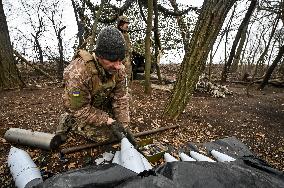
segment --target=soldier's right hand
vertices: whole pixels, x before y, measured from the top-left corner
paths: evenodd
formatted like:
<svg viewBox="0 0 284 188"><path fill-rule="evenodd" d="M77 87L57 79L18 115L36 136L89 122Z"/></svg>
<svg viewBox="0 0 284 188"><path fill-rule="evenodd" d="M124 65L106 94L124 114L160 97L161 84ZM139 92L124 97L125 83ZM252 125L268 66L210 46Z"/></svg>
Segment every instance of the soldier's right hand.
<svg viewBox="0 0 284 188"><path fill-rule="evenodd" d="M125 137L126 137L133 146L136 147L137 144L132 132L130 130L128 127L124 127L122 124L122 123L116 121L114 122L113 122L111 126L113 131L113 132L118 139L120 140Z"/></svg>
<svg viewBox="0 0 284 188"><path fill-rule="evenodd" d="M108 125L112 125L112 122L113 124L116 120L113 119L108 117L107 124Z"/></svg>

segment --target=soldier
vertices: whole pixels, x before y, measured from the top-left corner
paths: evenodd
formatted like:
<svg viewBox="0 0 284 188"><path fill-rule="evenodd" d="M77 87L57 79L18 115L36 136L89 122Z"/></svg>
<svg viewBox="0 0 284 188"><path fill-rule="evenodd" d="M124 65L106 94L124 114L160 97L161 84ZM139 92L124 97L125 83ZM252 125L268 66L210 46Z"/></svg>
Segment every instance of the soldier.
<svg viewBox="0 0 284 188"><path fill-rule="evenodd" d="M117 22L117 27L122 33L124 37L126 44L125 60L125 64L127 76L129 83L132 75L132 70L131 61L132 57L131 56L132 52L132 48L130 38L128 32L129 23L130 23L127 17L122 15L123 16L119 16Z"/></svg>
<svg viewBox="0 0 284 188"><path fill-rule="evenodd" d="M107 140L113 135L110 127L115 129L118 128L126 134L125 127L128 131L127 127L130 121L129 108L129 97L126 82L124 66L122 62L125 57L125 42L123 36L119 30L113 27L107 27L102 29L97 38L95 53L90 53L84 50L79 50L75 55L71 62L64 71L64 78L65 88L63 98L65 108L67 113L61 117L61 122L56 132L61 135L63 140L67 131L71 129L87 137L88 138L99 142ZM122 126L118 126L117 122L121 122Z"/></svg>

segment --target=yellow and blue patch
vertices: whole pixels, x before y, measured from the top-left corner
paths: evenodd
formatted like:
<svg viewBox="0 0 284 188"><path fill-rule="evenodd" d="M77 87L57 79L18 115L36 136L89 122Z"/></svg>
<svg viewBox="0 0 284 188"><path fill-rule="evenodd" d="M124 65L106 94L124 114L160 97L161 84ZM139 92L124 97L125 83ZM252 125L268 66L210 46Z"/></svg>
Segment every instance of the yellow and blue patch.
<svg viewBox="0 0 284 188"><path fill-rule="evenodd" d="M72 91L72 95L76 97L80 96L80 91Z"/></svg>

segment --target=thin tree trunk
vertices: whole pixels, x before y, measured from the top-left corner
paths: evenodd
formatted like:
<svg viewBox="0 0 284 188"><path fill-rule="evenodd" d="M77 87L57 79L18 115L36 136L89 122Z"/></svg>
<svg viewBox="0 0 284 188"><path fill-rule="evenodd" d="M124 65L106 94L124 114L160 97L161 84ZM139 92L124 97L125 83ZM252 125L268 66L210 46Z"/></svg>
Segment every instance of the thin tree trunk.
<svg viewBox="0 0 284 188"><path fill-rule="evenodd" d="M140 0L138 0L138 2L140 13L142 17L142 18L147 25L147 20L145 14L143 12L143 8L142 4Z"/></svg>
<svg viewBox="0 0 284 188"><path fill-rule="evenodd" d="M43 64L43 51L41 45L39 41L40 35L42 33L43 25L43 21L42 17L41 17L38 15L39 26L38 27L35 35L33 34L31 34L35 41L35 48L38 54L38 59L41 64Z"/></svg>
<svg viewBox="0 0 284 188"><path fill-rule="evenodd" d="M210 59L208 67L208 80L210 83L211 79L211 73L212 69L213 57L213 47L210 52Z"/></svg>
<svg viewBox="0 0 284 188"><path fill-rule="evenodd" d="M238 46L237 51L234 58L232 65L231 72L237 72L239 63L240 61L241 52L242 52L245 42L246 38L246 35L248 26L248 24L245 29L243 31L241 35L241 38Z"/></svg>
<svg viewBox="0 0 284 188"><path fill-rule="evenodd" d="M271 33L268 41L263 52L259 58L256 64L257 66L261 67L262 71L263 70L264 60L265 56L266 56L272 40L274 35L279 22L279 17L278 15L274 23L273 24ZM257 75L257 70L256 68L255 75Z"/></svg>
<svg viewBox="0 0 284 188"><path fill-rule="evenodd" d="M241 24L239 28L232 46L229 57L228 61L225 63L222 74L221 79L221 83L226 82L227 76L227 74L231 66L233 59L235 55L235 51L240 39L242 33L249 21L251 16L252 15L255 8L257 4L257 0L251 0L251 3Z"/></svg>
<svg viewBox="0 0 284 188"><path fill-rule="evenodd" d="M96 14L96 18L95 18L93 26L92 31L93 42L95 43L96 34L98 22L99 22L99 18L103 9L105 2L105 0L101 0L101 3L99 9Z"/></svg>
<svg viewBox="0 0 284 188"><path fill-rule="evenodd" d="M151 68L151 49L150 51L151 45L151 38L152 23L153 13L153 0L148 0L148 9L147 26L146 34L145 45L145 57L146 61L145 68L145 92L146 94L150 94L151 92L150 72Z"/></svg>
<svg viewBox="0 0 284 188"><path fill-rule="evenodd" d="M241 79L243 76L247 71L248 69L248 62L247 64L245 63L244 62L246 50L249 42L249 39L248 41L251 31L251 29L252 25L248 31L247 30L246 39L247 39L245 43L244 47L241 54L240 62L241 72L240 70L241 74Z"/></svg>
<svg viewBox="0 0 284 188"><path fill-rule="evenodd" d="M270 67L270 62L274 51L272 50L271 50L270 54L267 60L267 65L266 70L267 72L269 65ZM272 45L272 49L274 49L275 46L277 41L275 39Z"/></svg>
<svg viewBox="0 0 284 188"><path fill-rule="evenodd" d="M101 12L105 3L105 0L101 0L101 3L99 9L96 14L95 19L93 24L91 36L90 36L78 47L81 48L86 48L86 45L89 44L89 49L87 50L92 51L95 47L95 40L97 27L99 20L99 18L101 14Z"/></svg>
<svg viewBox="0 0 284 188"><path fill-rule="evenodd" d="M215 51L214 52L213 56L214 58L217 52L217 50L218 50L223 38L226 34L229 27L229 25L227 25L227 28L226 26L224 33L223 31L219 41ZM229 20L229 23L230 25L235 14L236 6L237 5L234 5L232 13ZM226 46L226 43L225 44Z"/></svg>
<svg viewBox="0 0 284 188"><path fill-rule="evenodd" d="M84 25L82 20L80 20L79 15L79 10L74 0L71 0L73 9L75 16L76 21L78 29L77 38L78 36L78 44L77 49L83 42L84 26Z"/></svg>
<svg viewBox="0 0 284 188"><path fill-rule="evenodd" d="M157 74L158 80L161 84L162 80L159 64L160 62L161 50L161 43L159 37L158 19L158 15L157 0L154 0L154 12L155 16L154 21L154 31L155 47L155 59L154 64Z"/></svg>
<svg viewBox="0 0 284 188"><path fill-rule="evenodd" d="M269 80L273 72L277 65L280 61L284 53L284 45L280 47L278 54L273 62L266 73L264 77L263 81L259 87L259 89L264 89L264 87L268 84L268 80Z"/></svg>
<svg viewBox="0 0 284 188"><path fill-rule="evenodd" d="M251 62L252 67L253 69L254 68L254 72L252 74L254 75L252 76L254 80L254 78L258 69L259 64L258 64L259 62L256 63L256 65L255 62L256 55L259 50L259 46L260 48L262 38L265 32L265 31L264 29L260 35L257 45L257 46L252 57L252 64ZM254 67L253 67L254 63L255 65L255 67Z"/></svg>
<svg viewBox="0 0 284 188"><path fill-rule="evenodd" d="M66 27L67 26L62 26L64 27L60 28L57 35L58 43L59 58L57 70L57 78L60 80L64 79L63 78L64 64L63 47L61 33Z"/></svg>
<svg viewBox="0 0 284 188"><path fill-rule="evenodd" d="M176 16L177 22L180 29L181 34L183 41L185 53L186 53L188 45L189 39L189 35L190 37L189 31L182 17L180 16ZM178 6L177 5L176 0L169 0L171 4L174 9L175 12L179 12Z"/></svg>
<svg viewBox="0 0 284 188"><path fill-rule="evenodd" d="M170 101L167 105L164 114L169 116L172 118L177 118L183 111L190 100L195 87L199 76L206 63L207 58L208 54L217 38L218 34L229 11L233 5L237 0L222 0L217 1L213 0L208 0L204 1L201 12L194 30L192 37L190 41L188 50L183 59L176 84L175 84L173 92Z"/></svg>

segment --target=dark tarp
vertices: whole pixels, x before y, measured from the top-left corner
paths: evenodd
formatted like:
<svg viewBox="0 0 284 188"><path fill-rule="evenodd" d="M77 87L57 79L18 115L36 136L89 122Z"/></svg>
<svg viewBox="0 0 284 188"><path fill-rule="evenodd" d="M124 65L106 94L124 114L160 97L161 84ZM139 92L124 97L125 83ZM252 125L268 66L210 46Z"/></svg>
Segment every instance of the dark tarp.
<svg viewBox="0 0 284 188"><path fill-rule="evenodd" d="M230 137L202 144L202 147L206 148L208 152L214 149L227 154L237 159L236 161L232 162L177 162L166 163L155 170L138 174L121 166L116 164L112 164L96 166L91 166L66 172L61 174L56 175L46 180L37 186L35 186L41 188L90 187L144 187L149 188L154 187L165 188L172 187L176 188L185 187L190 187L203 188L201 187L220 188L227 187L232 188L237 187L262 188L267 187L284 188L284 174L281 172L271 167L265 162L254 156L248 148L240 141L234 137ZM191 150L198 149L194 143L189 143L188 146Z"/></svg>
<svg viewBox="0 0 284 188"><path fill-rule="evenodd" d="M203 147L207 149L208 152L214 149L220 152L228 155L234 158L240 158L246 156L253 156L253 153L249 150L247 146L235 137L227 137L229 138L218 139L218 140L206 143L203 144Z"/></svg>
<svg viewBox="0 0 284 188"><path fill-rule="evenodd" d="M143 176L139 176L135 173L118 165L114 164L88 167L71 171L53 176L37 186L37 187L41 188L86 187L148 187L146 188L155 187L165 188L170 187L206 187L215 188L230 187L228 188L237 187L255 187L259 188L264 187L284 187L284 176L282 172L276 171L264 171L246 164L241 160L236 160L238 161L227 163L217 162L213 163L207 162L175 162L167 163L155 170L156 175Z"/></svg>

